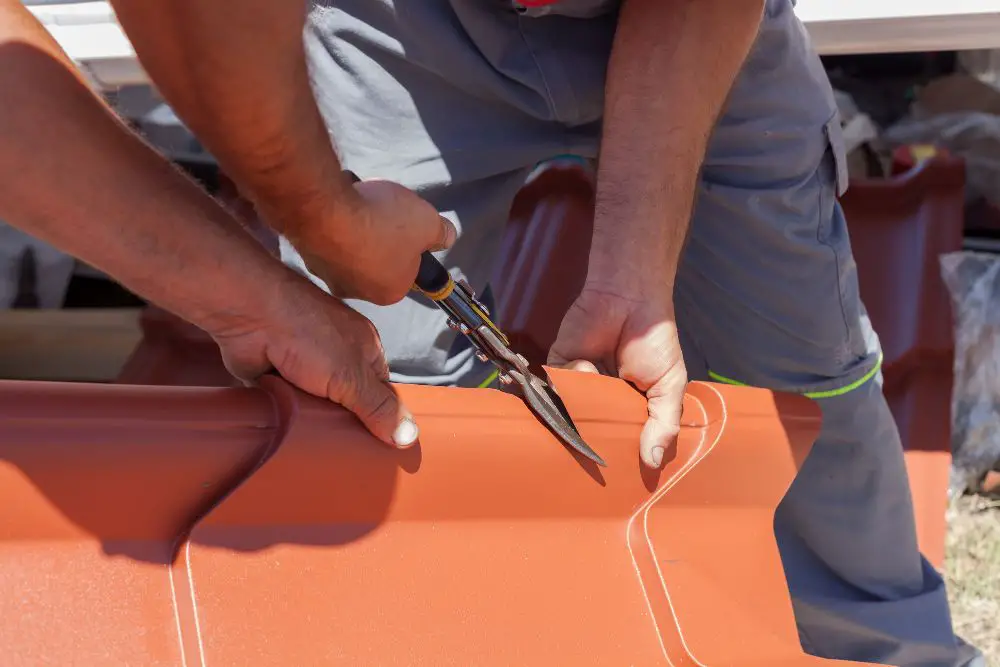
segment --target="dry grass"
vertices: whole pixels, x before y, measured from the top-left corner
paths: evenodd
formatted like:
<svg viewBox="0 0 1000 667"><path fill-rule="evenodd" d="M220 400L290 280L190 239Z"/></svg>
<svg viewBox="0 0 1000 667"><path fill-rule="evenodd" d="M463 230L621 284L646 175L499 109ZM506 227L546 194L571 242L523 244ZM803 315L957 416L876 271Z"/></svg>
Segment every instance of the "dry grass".
<svg viewBox="0 0 1000 667"><path fill-rule="evenodd" d="M947 538L946 573L955 627L958 634L984 651L989 667L1000 667L1000 500L973 496L959 498L949 515L949 533Z"/></svg>

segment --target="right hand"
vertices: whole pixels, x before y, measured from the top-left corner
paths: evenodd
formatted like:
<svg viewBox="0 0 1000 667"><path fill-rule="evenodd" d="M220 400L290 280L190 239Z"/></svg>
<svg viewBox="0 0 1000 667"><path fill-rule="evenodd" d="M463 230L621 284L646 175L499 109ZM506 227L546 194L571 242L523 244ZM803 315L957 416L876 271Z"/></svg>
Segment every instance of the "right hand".
<svg viewBox="0 0 1000 667"><path fill-rule="evenodd" d="M389 445L404 448L416 443L418 435L417 425L389 383L389 370L376 329L366 318L320 290L300 276L289 271L289 276L279 286L270 304L262 303L259 312L252 316L227 315L224 322L204 327L219 346L227 369L246 384L251 384L272 369L303 391L339 404L354 413L373 435Z"/></svg>
<svg viewBox="0 0 1000 667"><path fill-rule="evenodd" d="M296 232L285 235L303 258L308 269L326 283L333 294L341 298L358 298L379 305L390 305L402 299L413 286L422 252L447 249L456 241L457 231L452 223L438 214L434 207L404 186L390 181L375 179L354 183L354 202L338 202L337 211L296 226Z"/></svg>

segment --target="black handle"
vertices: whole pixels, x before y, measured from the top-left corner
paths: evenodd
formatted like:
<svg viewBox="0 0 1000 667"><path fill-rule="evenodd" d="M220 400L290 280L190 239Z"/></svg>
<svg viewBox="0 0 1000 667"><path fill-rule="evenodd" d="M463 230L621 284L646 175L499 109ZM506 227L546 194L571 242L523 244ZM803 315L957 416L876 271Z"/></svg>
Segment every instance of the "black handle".
<svg viewBox="0 0 1000 667"><path fill-rule="evenodd" d="M420 290L431 296L445 292L453 280L447 270L428 250L422 253L419 268L415 283Z"/></svg>

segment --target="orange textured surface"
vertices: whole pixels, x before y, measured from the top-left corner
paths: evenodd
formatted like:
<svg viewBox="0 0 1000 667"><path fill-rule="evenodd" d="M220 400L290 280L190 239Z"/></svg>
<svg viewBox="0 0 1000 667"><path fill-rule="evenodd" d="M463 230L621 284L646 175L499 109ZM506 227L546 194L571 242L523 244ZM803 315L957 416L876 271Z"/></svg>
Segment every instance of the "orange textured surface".
<svg viewBox="0 0 1000 667"><path fill-rule="evenodd" d="M263 390L0 383L0 492L3 496L0 565L5 623L0 638L6 664L279 665L656 664L803 665L824 662L801 653L771 525L774 510L818 430L818 413L810 401L754 389L691 384L680 442L659 474L642 469L635 444L645 412L642 397L616 379L556 370L553 379L585 437L607 455L609 469L582 467L514 396L492 390L398 387L423 428L420 448L401 452L379 445L347 412L268 377Z"/></svg>
<svg viewBox="0 0 1000 667"><path fill-rule="evenodd" d="M168 565L187 530L226 490L245 477L273 441L275 413L264 392L131 387L0 381L0 619L0 652L4 666L180 665L175 583Z"/></svg>

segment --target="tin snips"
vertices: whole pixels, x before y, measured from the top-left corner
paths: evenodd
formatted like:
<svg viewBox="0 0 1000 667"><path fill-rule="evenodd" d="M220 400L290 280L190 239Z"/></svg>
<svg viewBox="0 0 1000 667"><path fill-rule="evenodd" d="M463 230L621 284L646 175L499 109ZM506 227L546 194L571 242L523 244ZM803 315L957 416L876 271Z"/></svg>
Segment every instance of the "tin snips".
<svg viewBox="0 0 1000 667"><path fill-rule="evenodd" d="M517 383L522 398L537 417L563 442L584 456L602 466L606 466L605 462L584 440L575 426L562 401L549 384L531 372L526 358L510 350L508 337L493 323L487 309L478 299L467 283L455 281L444 266L429 252L423 252L414 288L431 300L449 316L449 326L465 335L477 349L480 360L493 363L498 369L500 382L507 386ZM361 180L355 173L345 169L344 174L353 182Z"/></svg>
<svg viewBox="0 0 1000 667"><path fill-rule="evenodd" d="M422 254L415 285L416 289L430 299L448 315L450 326L465 335L477 349L480 360L492 362L498 369L500 382L506 385L518 384L522 398L530 408L557 437L578 452L602 466L606 465L603 459L583 440L561 400L549 384L531 372L527 360L510 349L508 338L492 321L488 311L465 281L455 281L443 265L429 251Z"/></svg>

